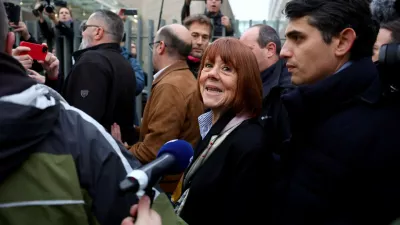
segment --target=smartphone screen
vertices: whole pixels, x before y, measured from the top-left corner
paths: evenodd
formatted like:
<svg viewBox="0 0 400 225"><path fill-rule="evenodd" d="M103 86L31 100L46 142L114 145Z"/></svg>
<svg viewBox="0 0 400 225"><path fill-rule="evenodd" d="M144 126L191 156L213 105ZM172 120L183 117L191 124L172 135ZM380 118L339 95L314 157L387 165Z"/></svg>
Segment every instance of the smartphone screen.
<svg viewBox="0 0 400 225"><path fill-rule="evenodd" d="M121 9L119 13L121 15L129 16L133 16L138 14L137 9L133 8L131 9Z"/></svg>
<svg viewBox="0 0 400 225"><path fill-rule="evenodd" d="M126 9L125 11L125 15L127 15L132 16L137 15L137 9Z"/></svg>

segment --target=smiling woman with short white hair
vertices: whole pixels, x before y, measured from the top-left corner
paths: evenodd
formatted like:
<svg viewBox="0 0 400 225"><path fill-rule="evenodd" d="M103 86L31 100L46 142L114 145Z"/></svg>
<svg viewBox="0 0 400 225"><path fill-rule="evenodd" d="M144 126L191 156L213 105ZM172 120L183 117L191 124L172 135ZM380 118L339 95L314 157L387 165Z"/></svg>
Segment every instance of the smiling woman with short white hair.
<svg viewBox="0 0 400 225"><path fill-rule="evenodd" d="M223 38L217 40L207 48L201 63L201 72L198 79L199 89L199 95L204 105L211 110L199 117L200 131L202 138L195 151L194 159L184 175L181 190L182 195L177 203L177 212L189 225L204 224L254 224L259 220L256 205L263 199L262 191L266 191L267 187L264 182L271 164L271 153L266 149L264 132L257 119L261 109L262 97L262 89L257 62L255 57L250 49L235 38ZM263 175L263 180L256 176L260 171Z"/></svg>

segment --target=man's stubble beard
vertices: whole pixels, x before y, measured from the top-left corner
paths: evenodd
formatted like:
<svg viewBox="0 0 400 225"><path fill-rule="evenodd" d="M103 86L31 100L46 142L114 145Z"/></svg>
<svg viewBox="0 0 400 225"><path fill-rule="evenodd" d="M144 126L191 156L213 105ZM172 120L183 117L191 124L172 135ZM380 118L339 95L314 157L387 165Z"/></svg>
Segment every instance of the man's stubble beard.
<svg viewBox="0 0 400 225"><path fill-rule="evenodd" d="M202 58L204 52L200 53L191 52L190 55L193 57L200 59Z"/></svg>
<svg viewBox="0 0 400 225"><path fill-rule="evenodd" d="M152 62L153 66L153 72L156 73L160 70L159 69L156 62L157 61L157 57L156 59L154 53L153 54Z"/></svg>

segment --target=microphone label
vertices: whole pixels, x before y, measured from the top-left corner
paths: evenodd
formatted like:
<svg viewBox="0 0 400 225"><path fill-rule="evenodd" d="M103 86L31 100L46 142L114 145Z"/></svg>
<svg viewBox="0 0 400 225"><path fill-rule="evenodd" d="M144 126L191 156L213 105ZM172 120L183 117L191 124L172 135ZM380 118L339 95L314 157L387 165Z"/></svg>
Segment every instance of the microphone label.
<svg viewBox="0 0 400 225"><path fill-rule="evenodd" d="M171 140L165 143L165 144L174 142L178 141L178 139L174 139L172 140Z"/></svg>

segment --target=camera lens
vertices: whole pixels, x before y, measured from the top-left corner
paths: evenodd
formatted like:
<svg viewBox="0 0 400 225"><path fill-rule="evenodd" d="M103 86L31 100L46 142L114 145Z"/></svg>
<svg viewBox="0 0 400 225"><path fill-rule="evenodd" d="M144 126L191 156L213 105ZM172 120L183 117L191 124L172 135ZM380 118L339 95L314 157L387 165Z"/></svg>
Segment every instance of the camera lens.
<svg viewBox="0 0 400 225"><path fill-rule="evenodd" d="M47 13L54 13L55 8L53 8L55 7L51 5L47 5L45 9Z"/></svg>
<svg viewBox="0 0 400 225"><path fill-rule="evenodd" d="M39 17L39 13L40 15L41 11L42 13L46 5L46 2L40 2L36 3L33 7L32 13L37 17Z"/></svg>

